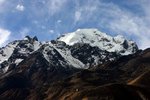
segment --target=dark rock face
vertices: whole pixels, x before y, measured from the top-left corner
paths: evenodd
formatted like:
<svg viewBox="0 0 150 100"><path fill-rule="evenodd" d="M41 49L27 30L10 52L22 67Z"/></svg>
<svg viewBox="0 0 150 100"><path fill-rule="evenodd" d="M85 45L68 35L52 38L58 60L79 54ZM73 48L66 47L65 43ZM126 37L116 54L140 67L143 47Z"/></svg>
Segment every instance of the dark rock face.
<svg viewBox="0 0 150 100"><path fill-rule="evenodd" d="M121 55L118 54L114 52L109 52L102 50L101 50L97 47L92 47L88 44L84 44L78 43L74 45L73 45L70 49L72 56L76 58L77 59L78 59L88 66L93 66L99 64L103 64L103 63L112 61L120 57Z"/></svg>
<svg viewBox="0 0 150 100"><path fill-rule="evenodd" d="M0 80L0 100L130 100L149 100L150 88L150 78L150 49L140 50L134 54L123 56L114 52L110 52L102 50L97 47L92 47L88 44L82 43L78 43L71 46L67 45L63 42L54 40L50 42L40 45L35 36L34 38L26 37L26 40L19 40L16 46L14 46L13 52L9 58L5 61L0 64L1 69ZM8 70L4 72L3 71L8 65ZM125 42L122 44L126 47L127 46ZM5 49L1 49L2 53ZM84 66L80 67L83 63Z"/></svg>
<svg viewBox="0 0 150 100"><path fill-rule="evenodd" d="M34 37L33 38L34 41L38 41L38 39L36 36Z"/></svg>

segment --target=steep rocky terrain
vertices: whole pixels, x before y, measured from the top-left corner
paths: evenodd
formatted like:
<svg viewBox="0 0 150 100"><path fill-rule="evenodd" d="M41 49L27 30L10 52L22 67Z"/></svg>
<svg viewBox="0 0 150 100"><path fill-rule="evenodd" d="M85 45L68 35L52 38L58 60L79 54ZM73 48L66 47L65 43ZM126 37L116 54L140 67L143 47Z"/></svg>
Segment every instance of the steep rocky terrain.
<svg viewBox="0 0 150 100"><path fill-rule="evenodd" d="M150 49L142 50L138 50L137 44L132 41L128 40L121 36L112 37L95 29L81 29L75 32L66 34L62 36L55 40L44 42L43 43L38 41L37 37L32 38L27 36L22 40L17 40L10 43L4 47L0 49L0 100L129 100L127 99L136 100L149 100L150 88L150 75Z"/></svg>
<svg viewBox="0 0 150 100"><path fill-rule="evenodd" d="M87 100L149 100L150 98L149 93L150 95L150 84L149 86L150 80L150 49L148 49L143 51L139 51L137 54L126 56L120 58L114 62L113 62L98 66L95 66L98 68L94 69L91 69L78 72L66 79L62 81L52 84L47 92L49 100L54 99L57 97L58 100L82 100L80 99ZM56 89L55 92L54 91L53 93L54 89Z"/></svg>

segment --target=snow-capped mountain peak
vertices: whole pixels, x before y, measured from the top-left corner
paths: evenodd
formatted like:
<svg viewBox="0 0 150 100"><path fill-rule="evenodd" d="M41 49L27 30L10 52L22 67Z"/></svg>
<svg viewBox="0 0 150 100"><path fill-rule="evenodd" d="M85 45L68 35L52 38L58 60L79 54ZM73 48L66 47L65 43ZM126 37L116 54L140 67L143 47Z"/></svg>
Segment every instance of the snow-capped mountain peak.
<svg viewBox="0 0 150 100"><path fill-rule="evenodd" d="M126 55L135 53L138 49L136 44L132 41L130 41L126 39L122 36L120 35L113 37L109 35L108 35L105 33L101 32L97 29L78 29L77 31L70 33L68 33L58 38L59 41L63 41L67 44L70 45L74 45L76 43L86 43L91 45L92 46L96 46L100 48L101 50L105 50L109 52L116 52L122 55Z"/></svg>
<svg viewBox="0 0 150 100"><path fill-rule="evenodd" d="M96 29L78 29L77 31L70 33L68 33L63 36L62 36L56 40L54 40L42 43L38 41L37 37L33 37L27 36L22 40L17 40L10 43L6 46L2 48L0 48L0 72L4 73L11 69L10 65L14 67L12 68L19 66L19 64L27 59L30 55L34 56L35 52L41 55L41 58L46 60L49 64L49 66L52 66L56 68L64 68L69 69L73 68L86 69L92 67L90 66L95 66L99 64L103 64L104 63L113 61L117 59L122 55L126 55L130 54L135 53L138 49L135 43L126 39L122 36L120 35L113 37Z"/></svg>

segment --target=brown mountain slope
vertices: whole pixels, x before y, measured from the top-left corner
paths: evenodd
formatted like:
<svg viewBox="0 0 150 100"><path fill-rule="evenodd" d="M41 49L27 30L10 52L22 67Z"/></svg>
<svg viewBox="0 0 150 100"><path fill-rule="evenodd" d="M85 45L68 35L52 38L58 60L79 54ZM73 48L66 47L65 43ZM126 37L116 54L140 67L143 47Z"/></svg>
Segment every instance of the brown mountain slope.
<svg viewBox="0 0 150 100"><path fill-rule="evenodd" d="M148 71L144 73L130 82L127 84L131 85L142 86L150 86L150 82L149 84L150 80L150 71Z"/></svg>
<svg viewBox="0 0 150 100"><path fill-rule="evenodd" d="M81 76L80 77L79 73L63 81L58 82L51 85L50 85L48 90L46 94L47 96L46 100L149 100L150 98L150 84L149 86L150 80L148 79L147 81L147 78L149 78L150 72L147 72L142 78L140 75L140 80L137 80L136 83L132 84L125 84L127 83L121 84L122 83L118 84L118 83L111 84L111 81L110 84L103 85L101 84L105 84L102 82L108 83L108 81L105 81L100 78L100 75L98 79L98 77L87 75L89 76L84 76L86 75L82 74L86 72L82 72ZM87 71L86 74L88 73ZM90 72L89 74L91 74ZM138 82L138 86L137 84Z"/></svg>
<svg viewBox="0 0 150 100"><path fill-rule="evenodd" d="M73 85L68 87L64 87L60 88L60 86L53 87L49 88L48 94L48 98L47 96L46 100L149 100L150 98L149 93L150 95L150 88L139 87L127 85L121 84L109 84L111 85L99 86L92 86L92 85L81 87L83 86L79 87L73 86Z"/></svg>

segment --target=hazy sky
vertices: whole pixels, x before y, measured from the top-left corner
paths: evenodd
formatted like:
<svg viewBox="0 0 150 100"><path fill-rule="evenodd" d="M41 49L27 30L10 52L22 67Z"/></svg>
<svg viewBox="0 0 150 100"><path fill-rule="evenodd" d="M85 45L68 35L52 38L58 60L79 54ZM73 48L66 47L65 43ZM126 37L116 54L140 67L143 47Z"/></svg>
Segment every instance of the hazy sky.
<svg viewBox="0 0 150 100"><path fill-rule="evenodd" d="M39 39L41 41L55 39L61 34L74 31L80 28L97 28L101 31L113 35L121 34L130 39L136 41L139 47L143 49L149 47L150 47L150 0L0 0L0 47L8 42L16 39L20 39L27 35L35 36L36 35Z"/></svg>

